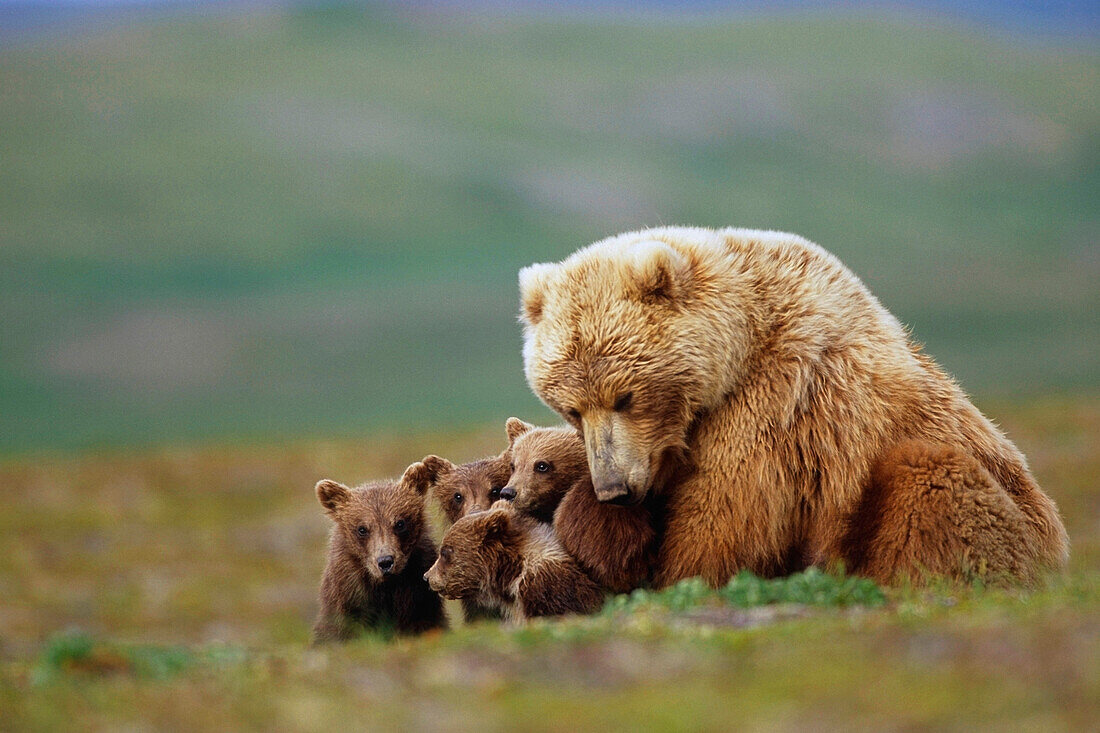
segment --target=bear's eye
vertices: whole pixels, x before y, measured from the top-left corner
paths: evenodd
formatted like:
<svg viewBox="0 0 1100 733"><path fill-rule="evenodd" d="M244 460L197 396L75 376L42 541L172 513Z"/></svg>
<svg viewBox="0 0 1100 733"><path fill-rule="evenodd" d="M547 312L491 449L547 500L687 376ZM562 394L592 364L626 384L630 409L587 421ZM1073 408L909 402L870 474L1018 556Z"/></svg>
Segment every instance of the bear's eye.
<svg viewBox="0 0 1100 733"><path fill-rule="evenodd" d="M501 487L492 487L489 493L490 499L494 501L498 499L500 495Z"/></svg>
<svg viewBox="0 0 1100 733"><path fill-rule="evenodd" d="M453 500L456 505L462 503L464 499L461 493L456 492L453 497Z"/></svg>
<svg viewBox="0 0 1100 733"><path fill-rule="evenodd" d="M550 471L551 466L548 462L542 461L538 461L534 466L534 470L539 473L545 473Z"/></svg>
<svg viewBox="0 0 1100 733"><path fill-rule="evenodd" d="M400 519L395 522L393 526L396 533L401 534L405 532L407 528L407 523L405 519Z"/></svg>
<svg viewBox="0 0 1100 733"><path fill-rule="evenodd" d="M633 392L628 392L621 395L614 401L613 410L617 412L621 412L627 410L631 405L633 397Z"/></svg>
<svg viewBox="0 0 1100 733"><path fill-rule="evenodd" d="M440 549L440 554L443 559L448 562L452 561L453 552L450 546L445 546Z"/></svg>
<svg viewBox="0 0 1100 733"><path fill-rule="evenodd" d="M571 408L567 410L568 416L572 419L576 421L580 421L581 415L579 411L575 408Z"/></svg>
<svg viewBox="0 0 1100 733"><path fill-rule="evenodd" d="M515 466L514 462L512 463L510 463L509 468L510 472L514 473L515 471Z"/></svg>
<svg viewBox="0 0 1100 733"><path fill-rule="evenodd" d="M360 525L357 529L357 534L361 537L366 537L369 532L366 526Z"/></svg>

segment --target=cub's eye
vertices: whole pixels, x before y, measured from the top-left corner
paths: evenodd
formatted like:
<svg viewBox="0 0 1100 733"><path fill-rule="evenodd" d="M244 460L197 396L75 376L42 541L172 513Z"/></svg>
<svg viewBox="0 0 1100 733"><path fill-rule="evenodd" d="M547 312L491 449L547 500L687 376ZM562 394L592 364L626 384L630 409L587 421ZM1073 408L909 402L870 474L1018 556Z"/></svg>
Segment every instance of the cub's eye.
<svg viewBox="0 0 1100 733"><path fill-rule="evenodd" d="M464 499L463 495L460 493L455 493L453 497L453 502L457 505L462 503Z"/></svg>
<svg viewBox="0 0 1100 733"><path fill-rule="evenodd" d="M617 398L613 406L613 411L620 412L627 410L631 405L633 397L633 392L627 392Z"/></svg>
<svg viewBox="0 0 1100 733"><path fill-rule="evenodd" d="M366 537L369 533L367 527L360 525L357 529L357 534L361 537Z"/></svg>
<svg viewBox="0 0 1100 733"><path fill-rule="evenodd" d="M510 472L514 473L515 471L515 465L514 463L510 463L509 468Z"/></svg>
<svg viewBox="0 0 1100 733"><path fill-rule="evenodd" d="M395 532L399 534L404 533L407 528L407 522L403 519L399 519L394 523L393 527Z"/></svg>
<svg viewBox="0 0 1100 733"><path fill-rule="evenodd" d="M497 487L493 487L489 493L490 499L494 501L499 498L500 494L501 488Z"/></svg>
<svg viewBox="0 0 1100 733"><path fill-rule="evenodd" d="M452 549L448 546L444 546L440 551L440 555L445 561L450 562L452 559L453 553Z"/></svg>
<svg viewBox="0 0 1100 733"><path fill-rule="evenodd" d="M539 473L544 473L549 472L551 468L550 464L544 461L538 461L534 466L534 470Z"/></svg>
<svg viewBox="0 0 1100 733"><path fill-rule="evenodd" d="M580 421L581 417L580 413L576 408L572 408L567 410L567 415L572 419L576 421Z"/></svg>

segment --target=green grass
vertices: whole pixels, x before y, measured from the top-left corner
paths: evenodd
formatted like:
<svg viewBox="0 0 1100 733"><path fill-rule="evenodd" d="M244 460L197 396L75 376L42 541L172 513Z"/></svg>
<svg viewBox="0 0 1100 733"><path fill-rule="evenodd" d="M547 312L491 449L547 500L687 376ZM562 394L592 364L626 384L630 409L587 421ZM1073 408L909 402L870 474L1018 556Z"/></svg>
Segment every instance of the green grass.
<svg viewBox="0 0 1100 733"><path fill-rule="evenodd" d="M627 614L651 607L680 611L699 607L728 605L746 608L771 604L786 603L818 606L881 605L886 601L882 589L869 579L826 573L814 567L790 576L771 579L760 578L747 571L739 573L720 589L712 589L700 578L685 579L670 587L657 591L638 589L627 595L619 595L611 598L603 610L605 614Z"/></svg>
<svg viewBox="0 0 1100 733"><path fill-rule="evenodd" d="M359 434L362 430L449 430L517 414L536 420L548 416L522 383L515 272L532 261L558 259L585 243L620 230L665 223L775 227L808 235L845 260L969 390L993 397L1087 388L1100 379L1100 260L1096 256L1100 66L1096 53L881 15L763 15L656 26L605 19L505 18L460 23L371 8L167 18L0 48L0 451Z"/></svg>
<svg viewBox="0 0 1100 733"><path fill-rule="evenodd" d="M1080 730L1092 727L1100 712L1100 570L1100 398L1094 393L982 404L1026 453L1037 480L1059 505L1073 545L1068 569L1036 590L935 583L925 588L879 588L868 580L815 570L776 580L740 575L716 591L690 579L661 592L643 591L611 598L603 612L589 617L535 622L517 630L489 622L462 626L458 604L450 604L452 631L390 641L374 636L318 649L308 647L328 525L311 489L320 476L347 481L398 475L408 463L431 451L458 461L498 452L505 438L500 424L477 431L396 436L370 433L349 440L74 454L46 452L0 462L0 706L4 728L27 730L148 728L324 730L367 728L513 730L807 728Z"/></svg>

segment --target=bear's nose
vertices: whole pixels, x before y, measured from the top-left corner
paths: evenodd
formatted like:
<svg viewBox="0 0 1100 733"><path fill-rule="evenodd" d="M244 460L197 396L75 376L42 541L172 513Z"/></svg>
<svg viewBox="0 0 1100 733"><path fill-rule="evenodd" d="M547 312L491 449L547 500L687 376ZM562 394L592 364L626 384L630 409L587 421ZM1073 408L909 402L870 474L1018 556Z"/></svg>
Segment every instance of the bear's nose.
<svg viewBox="0 0 1100 733"><path fill-rule="evenodd" d="M608 485L603 485L595 487L595 492L597 500L603 503L608 503L618 505L628 505L632 503L630 492L625 483L621 482L616 482Z"/></svg>
<svg viewBox="0 0 1100 733"><path fill-rule="evenodd" d="M389 555L378 558L378 565L384 574L388 574L391 570L394 564L394 559L392 555Z"/></svg>
<svg viewBox="0 0 1100 733"><path fill-rule="evenodd" d="M509 501L513 501L516 496L516 491L514 487L510 486L506 486L502 488L499 495L501 499Z"/></svg>

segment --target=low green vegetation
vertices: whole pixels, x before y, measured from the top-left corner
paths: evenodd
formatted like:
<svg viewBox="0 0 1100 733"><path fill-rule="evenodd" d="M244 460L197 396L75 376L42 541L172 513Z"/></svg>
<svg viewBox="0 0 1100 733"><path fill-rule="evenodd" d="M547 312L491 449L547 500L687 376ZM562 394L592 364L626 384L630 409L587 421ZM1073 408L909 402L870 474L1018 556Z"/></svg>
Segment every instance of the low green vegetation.
<svg viewBox="0 0 1100 733"><path fill-rule="evenodd" d="M879 606L887 601L883 592L871 579L826 573L814 567L805 571L774 579L762 579L745 570L733 577L728 584L716 590L711 588L700 578L686 579L668 588L657 591L639 589L628 595L621 595L611 598L605 607L604 613L618 614L629 613L649 607L660 607L675 611L681 611L708 605L725 604L743 608L773 604L795 604L844 607L854 605Z"/></svg>
<svg viewBox="0 0 1100 733"><path fill-rule="evenodd" d="M319 476L356 481L400 474L408 463L432 451L458 461L498 452L504 440L500 424L479 431L402 436L369 435L355 440L26 457L0 463L0 667L0 727L21 730L152 728L324 731L367 728L506 730L804 728L1089 729L1100 714L1100 519L1095 482L1100 473L1100 398L1082 395L985 405L1027 454L1037 479L1059 504L1073 545L1067 572L1036 589L949 585L880 588L865 579L813 569L786 578L762 579L744 573L716 591L693 579L667 589L611 597L602 613L510 627L487 621L463 626L458 603L448 606L454 629L410 639L367 635L343 646L308 647L329 525L311 490Z"/></svg>

